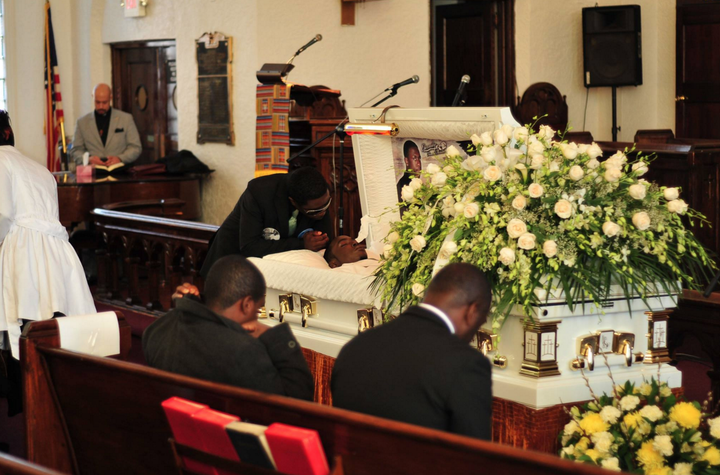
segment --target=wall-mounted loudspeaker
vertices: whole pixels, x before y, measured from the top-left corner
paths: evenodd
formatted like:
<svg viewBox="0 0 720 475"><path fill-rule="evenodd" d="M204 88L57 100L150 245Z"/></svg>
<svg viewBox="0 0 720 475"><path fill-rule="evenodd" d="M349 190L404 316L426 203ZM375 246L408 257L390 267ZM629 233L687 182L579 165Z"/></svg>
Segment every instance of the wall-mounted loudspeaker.
<svg viewBox="0 0 720 475"><path fill-rule="evenodd" d="M640 5L625 5L624 6L592 7L582 9L583 25L584 87L591 87L637 85L642 84L642 54Z"/></svg>

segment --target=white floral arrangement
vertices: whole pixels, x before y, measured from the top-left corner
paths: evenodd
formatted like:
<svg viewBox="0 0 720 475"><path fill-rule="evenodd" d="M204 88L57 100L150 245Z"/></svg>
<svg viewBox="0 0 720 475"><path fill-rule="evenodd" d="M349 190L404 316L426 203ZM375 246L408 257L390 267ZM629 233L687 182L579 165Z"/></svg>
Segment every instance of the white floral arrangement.
<svg viewBox="0 0 720 475"><path fill-rule="evenodd" d="M573 407L570 411L572 419L560 434L561 449L560 454L562 458L600 466L610 470L653 475L720 475L720 417L709 419L698 402L678 401L666 383L653 379L637 388L628 381L622 386L616 386L612 397L604 395L580 407Z"/></svg>
<svg viewBox="0 0 720 475"><path fill-rule="evenodd" d="M683 285L694 289L716 268L699 241L685 227L681 219L706 224L705 218L679 198L680 189L659 186L639 178L648 172L649 159L631 150L621 151L601 162L602 151L597 144L587 145L554 140L555 131L543 125L536 134L531 126L514 128L505 124L501 129L472 136L471 155L464 159L454 146L449 147L440 166L432 164L401 190L403 214L391 227L373 286L381 292L386 309L401 309L420 300L433 274L450 262L474 263L486 273L493 289L493 331L498 331L514 305L521 306L526 317L532 315L533 308L553 295L562 295L572 310L577 303L593 302L596 306L608 298L612 283L620 286L627 299L661 293L679 294ZM637 157L630 163L627 153Z"/></svg>

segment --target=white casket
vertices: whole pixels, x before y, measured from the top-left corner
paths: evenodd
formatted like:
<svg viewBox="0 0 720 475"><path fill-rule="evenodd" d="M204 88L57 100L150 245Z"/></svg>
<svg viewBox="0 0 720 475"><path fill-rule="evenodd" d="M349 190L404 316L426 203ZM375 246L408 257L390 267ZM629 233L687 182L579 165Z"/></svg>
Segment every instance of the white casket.
<svg viewBox="0 0 720 475"><path fill-rule="evenodd" d="M491 336L489 327L472 343L484 348L493 365L493 393L496 397L522 404L535 409L592 399L583 372L595 393L611 392L608 365L617 384L629 380L637 382L659 376L673 388L681 386L681 374L674 368L657 362L667 360L667 309L675 305L672 296L660 295L647 299L651 309L658 312L647 316L648 308L639 298L628 303L619 292L600 308L592 304L570 310L561 299L552 299L537 309L534 322L525 322L520 311L507 320L499 335ZM420 148L424 168L442 158L447 147L469 139L470 135L494 130L504 124L518 125L507 108L433 108L429 109L389 109L383 121L397 125L399 132L396 137L377 135L353 135L353 146L363 218L362 229L358 240L365 239L369 248L380 254L391 222L398 219L397 202L397 182L404 167L402 156L403 143L411 138ZM335 358L343 344L357 334L358 329L380 324L379 301L369 289L373 276L344 272L339 269L315 269L296 264L252 258L265 276L268 286L266 301L267 322L271 325L288 321L302 346ZM382 109L350 109L350 123L378 123Z"/></svg>

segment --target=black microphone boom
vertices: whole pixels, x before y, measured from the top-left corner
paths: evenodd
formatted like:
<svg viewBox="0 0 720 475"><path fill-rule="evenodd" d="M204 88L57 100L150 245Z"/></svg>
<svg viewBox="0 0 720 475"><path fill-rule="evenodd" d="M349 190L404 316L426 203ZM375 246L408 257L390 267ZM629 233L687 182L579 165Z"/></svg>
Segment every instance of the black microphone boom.
<svg viewBox="0 0 720 475"><path fill-rule="evenodd" d="M411 84L420 82L419 81L419 76L415 75L403 81L395 84L385 90L387 91L396 90L402 87Z"/></svg>
<svg viewBox="0 0 720 475"><path fill-rule="evenodd" d="M295 57L297 56L311 46L316 43L322 40L322 36L321 34L317 34L314 38L297 50L295 54L287 61L287 64L291 64Z"/></svg>
<svg viewBox="0 0 720 475"><path fill-rule="evenodd" d="M459 105L463 106L465 101L466 100L462 99L465 92L465 88L471 79L469 75L463 75L462 78L451 107L455 107Z"/></svg>

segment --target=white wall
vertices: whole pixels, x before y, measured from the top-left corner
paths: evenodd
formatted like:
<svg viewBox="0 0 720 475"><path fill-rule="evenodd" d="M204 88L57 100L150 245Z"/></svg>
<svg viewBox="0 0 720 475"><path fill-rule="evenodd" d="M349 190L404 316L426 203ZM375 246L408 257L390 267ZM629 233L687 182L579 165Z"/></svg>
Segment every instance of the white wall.
<svg viewBox="0 0 720 475"><path fill-rule="evenodd" d="M583 130L583 116L587 90L583 84L582 8L595 6L596 0L516 0L516 66L518 87L521 94L530 85L537 82L551 82L567 97L570 124L574 130ZM618 88L618 124L622 129L618 136L619 141L632 141L637 129L674 128L675 64L675 0L636 0L630 3L641 5L642 52L643 56L643 84L637 87L629 86ZM611 88L590 88L585 130L591 131L596 140L610 140L612 123ZM605 0L597 2L601 7L629 3L622 0Z"/></svg>
<svg viewBox="0 0 720 475"><path fill-rule="evenodd" d="M349 108L359 105L388 86L417 74L421 83L403 88L389 103L409 107L427 107L430 102L430 0L369 0L357 6L356 26L340 26L340 0L151 0L146 18L124 18L118 0L51 0L68 134L72 134L76 118L92 110L90 91L96 82L111 82L110 43L154 39L175 39L177 44L179 147L189 149L216 171L203 188L203 220L219 224L232 208L254 171L255 119L255 71L265 62L285 62L299 46L320 32L324 39L297 58L290 80L305 85L321 84L341 90ZM518 88L522 92L532 83L544 81L553 83L567 96L571 126L581 130L586 90L583 86L581 8L594 5L596 0L516 0L516 47ZM5 0L6 12L8 79L8 105L15 128L18 149L45 164L43 64L43 0ZM642 8L644 85L618 89L620 140L631 140L638 128L674 128L675 56L675 2L671 0L635 0ZM195 143L198 107L194 40L207 31L218 31L234 37L233 94L236 146ZM610 140L611 109L609 88L590 89L586 128L599 140ZM602 0L601 6L628 2Z"/></svg>

